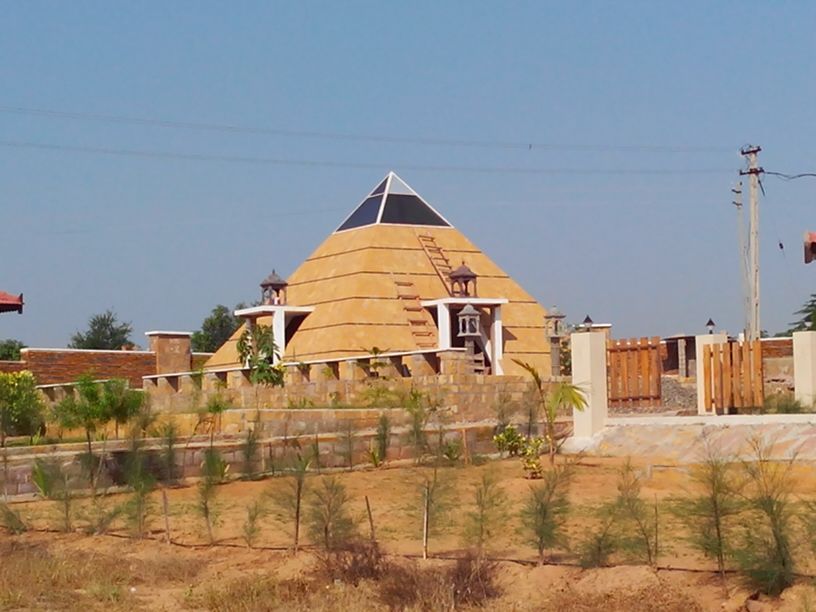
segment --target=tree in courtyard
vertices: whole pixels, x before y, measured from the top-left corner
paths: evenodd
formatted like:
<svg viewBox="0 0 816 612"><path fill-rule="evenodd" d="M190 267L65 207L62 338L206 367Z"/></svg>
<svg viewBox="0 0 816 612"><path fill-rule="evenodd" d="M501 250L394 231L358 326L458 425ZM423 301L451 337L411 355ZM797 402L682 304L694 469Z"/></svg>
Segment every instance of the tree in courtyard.
<svg viewBox="0 0 816 612"><path fill-rule="evenodd" d="M144 397L142 392L129 388L128 380L120 379L111 379L103 383L101 399L104 405L104 412L115 422L115 437L119 439L119 427L126 424L133 418L138 415L142 407Z"/></svg>
<svg viewBox="0 0 816 612"><path fill-rule="evenodd" d="M529 363L513 359L513 361L527 371L534 383L536 395L536 401L545 419L546 425L545 439L547 444L551 467L555 462L555 458L558 448L555 429L556 421L559 411L570 409L582 411L587 405L584 393L575 385L566 382L546 383L537 369Z"/></svg>
<svg viewBox="0 0 816 612"><path fill-rule="evenodd" d="M30 371L8 373L0 373L0 447L5 447L6 436L19 435L25 435L32 436L39 431L43 423L43 417L44 409L43 402L36 388L36 380Z"/></svg>
<svg viewBox="0 0 816 612"><path fill-rule="evenodd" d="M67 397L56 405L54 409L54 417L61 427L68 429L84 429L87 446L87 469L91 486L94 487L94 477L95 463L92 445L93 436L99 428L103 426L111 419L111 415L106 404L101 386L93 380L92 376L86 374L79 377L76 382L76 390L74 394Z"/></svg>
<svg viewBox="0 0 816 612"><path fill-rule="evenodd" d="M240 326L240 322L226 306L218 304L203 321L200 330L194 332L191 339L192 350L198 352L214 352L227 341ZM244 306L239 304L236 309Z"/></svg>
<svg viewBox="0 0 816 612"><path fill-rule="evenodd" d="M0 341L0 360L19 361L21 357L21 349L26 348L26 345L21 341L13 339L7 339Z"/></svg>
<svg viewBox="0 0 816 612"><path fill-rule="evenodd" d="M274 359L279 356L278 348L274 340L272 328L261 324L256 324L251 328L246 326L239 339L237 345L239 355L250 371L250 379L253 384L260 385L283 386L284 382L284 370L273 364Z"/></svg>
<svg viewBox="0 0 816 612"><path fill-rule="evenodd" d="M131 345L130 335L133 331L131 323L118 321L117 315L111 309L103 313L94 315L89 319L88 328L85 332L78 332L74 334L68 347L76 349L118 350L125 346Z"/></svg>

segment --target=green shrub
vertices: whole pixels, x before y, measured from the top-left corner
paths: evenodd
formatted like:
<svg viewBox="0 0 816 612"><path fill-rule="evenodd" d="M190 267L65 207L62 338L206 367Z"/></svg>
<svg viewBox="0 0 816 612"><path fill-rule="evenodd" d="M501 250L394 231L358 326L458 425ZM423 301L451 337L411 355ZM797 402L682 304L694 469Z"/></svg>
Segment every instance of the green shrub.
<svg viewBox="0 0 816 612"><path fill-rule="evenodd" d="M493 440L499 452L502 456L506 453L511 457L520 455L524 447L525 439L512 425L508 425L498 434L494 435Z"/></svg>

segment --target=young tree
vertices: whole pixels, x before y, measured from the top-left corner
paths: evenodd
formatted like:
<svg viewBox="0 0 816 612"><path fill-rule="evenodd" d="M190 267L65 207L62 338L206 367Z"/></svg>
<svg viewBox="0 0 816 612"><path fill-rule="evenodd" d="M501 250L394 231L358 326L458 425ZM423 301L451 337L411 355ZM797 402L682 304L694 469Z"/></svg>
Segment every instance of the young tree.
<svg viewBox="0 0 816 612"><path fill-rule="evenodd" d="M793 522L794 518L793 495L795 484L793 472L796 456L784 461L773 461L773 446L756 437L750 441L753 457L742 462L747 480L745 498L749 511L742 520L744 529L742 545L737 548L735 555L739 566L751 585L772 596L778 595L792 583L795 575Z"/></svg>
<svg viewBox="0 0 816 612"><path fill-rule="evenodd" d="M138 415L143 405L144 396L142 392L130 389L128 381L123 379L111 379L103 383L101 399L105 411L115 423L115 437L119 439L119 427L126 424L133 418Z"/></svg>
<svg viewBox="0 0 816 612"><path fill-rule="evenodd" d="M88 328L85 332L76 332L72 337L68 348L81 349L114 350L118 350L125 346L131 345L130 336L133 330L131 324L127 322L119 322L116 314L111 309L103 313L94 315L89 319Z"/></svg>
<svg viewBox="0 0 816 612"><path fill-rule="evenodd" d="M25 344L18 340L12 339L7 339L0 341L0 360L19 361L21 357L21 349L26 348Z"/></svg>
<svg viewBox="0 0 816 612"><path fill-rule="evenodd" d="M319 485L314 490L308 505L307 519L310 536L314 542L318 542L327 551L337 550L350 541L356 532L354 522L349 515L348 507L350 499L345 487L335 477L323 476Z"/></svg>
<svg viewBox="0 0 816 612"><path fill-rule="evenodd" d="M9 373L0 373L0 447L5 447L6 436L17 435L25 435L32 436L39 431L43 423L44 404L36 388L36 380L30 371Z"/></svg>
<svg viewBox="0 0 816 612"><path fill-rule="evenodd" d="M474 498L475 509L466 514L464 535L465 541L475 548L477 558L482 560L490 541L506 517L505 507L507 502L506 494L500 485L497 476L491 472L485 472L476 488Z"/></svg>
<svg viewBox="0 0 816 612"><path fill-rule="evenodd" d="M541 375L535 367L528 363L514 359L513 361L527 371L533 381L537 395L538 404L545 418L546 424L545 438L547 443L550 462L551 467L555 462L555 457L559 446L556 440L556 421L559 411L570 409L581 411L587 406L584 393L575 385L564 382L560 382L549 384L545 383Z"/></svg>
<svg viewBox="0 0 816 612"><path fill-rule="evenodd" d="M564 527L569 510L569 503L568 496L570 483L573 475L572 465L568 464L561 466L554 466L549 470L543 473L542 484L530 488L529 494L521 513L522 524L529 539L536 547L539 557L539 563L544 564L546 550L564 542Z"/></svg>
<svg viewBox="0 0 816 612"><path fill-rule="evenodd" d="M421 508L419 515L422 519L422 538L423 558L428 558L430 536L439 532L446 522L445 518L451 502L454 492L451 479L445 477L444 473L440 473L439 468L435 465L431 470L422 472L418 489Z"/></svg>
<svg viewBox="0 0 816 612"><path fill-rule="evenodd" d="M296 555L299 548L299 539L304 497L307 489L307 483L306 479L312 459L308 455L298 452L291 465L286 471L287 483L282 491L275 497L274 502L283 518L292 522L293 540L293 550Z"/></svg>
<svg viewBox="0 0 816 612"><path fill-rule="evenodd" d="M88 464L87 468L90 484L94 488L95 459L92 446L92 438L96 431L110 420L111 416L103 399L102 388L88 373L77 378L75 394L67 397L55 406L54 411L55 418L61 427L68 429L84 429L86 439Z"/></svg>
<svg viewBox="0 0 816 612"><path fill-rule="evenodd" d="M739 497L741 486L735 474L733 465L710 440L706 439L701 463L692 468L691 477L698 489L698 494L687 498L678 500L675 505L675 512L687 526L691 534L690 541L696 548L717 561L718 568L723 584L725 584L726 558L731 549L729 520L740 512L742 507Z"/></svg>
<svg viewBox="0 0 816 612"><path fill-rule="evenodd" d="M240 326L240 322L226 306L218 304L203 321L200 330L194 332L191 339L192 350L198 352L214 352L227 341Z"/></svg>
<svg viewBox="0 0 816 612"><path fill-rule="evenodd" d="M643 558L649 565L657 564L658 546L658 528L656 506L651 509L641 497L642 481L628 457L618 474L618 494L613 507L618 522L621 528L620 546Z"/></svg>

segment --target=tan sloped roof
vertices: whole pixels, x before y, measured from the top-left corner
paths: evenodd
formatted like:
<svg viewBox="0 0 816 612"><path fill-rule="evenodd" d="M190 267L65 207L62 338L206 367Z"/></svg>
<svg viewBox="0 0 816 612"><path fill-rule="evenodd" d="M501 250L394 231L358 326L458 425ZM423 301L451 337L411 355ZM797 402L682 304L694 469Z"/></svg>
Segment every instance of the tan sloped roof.
<svg viewBox="0 0 816 612"><path fill-rule="evenodd" d="M505 373L516 373L519 369L511 362L513 357L533 363L544 371L549 371L549 346L544 327L545 310L523 289L459 231L451 226L425 226L376 223L332 233L288 278L287 301L289 305L314 307L287 344L284 360L309 361L366 354L372 346L391 352L416 350L437 342L436 331L428 314L407 311L399 294L415 293L421 301L448 297L448 288L421 243L429 241L440 248L453 269L464 263L478 275L478 296L486 298L505 298L510 302L502 306L505 357L503 363ZM240 330L206 363L208 368L238 365L236 343ZM428 317L433 335L419 338L413 333L410 318Z"/></svg>

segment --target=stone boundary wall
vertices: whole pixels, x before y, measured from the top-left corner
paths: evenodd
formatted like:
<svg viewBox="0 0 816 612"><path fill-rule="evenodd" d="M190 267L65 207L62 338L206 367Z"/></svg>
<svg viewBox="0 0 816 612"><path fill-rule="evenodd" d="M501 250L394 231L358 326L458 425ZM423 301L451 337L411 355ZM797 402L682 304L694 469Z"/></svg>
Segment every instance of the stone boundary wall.
<svg viewBox="0 0 816 612"><path fill-rule="evenodd" d="M84 444L74 443L49 446L7 448L0 466L0 493L12 498L26 499L37 493L30 477L35 460L58 462L63 470L70 474L70 485L78 491L87 488L87 483L80 475L80 456L87 451ZM277 436L262 434L258 441L258 454L254 467L256 472L269 474L283 470L298 451L310 452L317 440L319 451L319 464L321 469L349 468L349 435L346 431L317 434ZM496 453L492 439L495 427L493 423L459 423L446 425L443 431L443 442L458 441L469 456ZM176 448L175 467L179 479L189 481L199 478L205 451L209 448L209 436L196 436L191 439L180 441ZM106 467L102 487L122 487L125 482L124 466L128 451L128 442L123 440L94 443L94 453L104 453ZM213 445L229 465L229 478L239 477L244 470L243 446L245 437L238 435L219 435ZM351 462L355 467L371 466L369 452L376 444L376 429L355 430L351 437ZM394 427L390 434L386 462L412 461L415 455L414 446L409 442L408 427ZM160 440L148 439L143 449L147 453L149 469L158 477L162 477ZM430 427L425 430L429 440L435 444L440 430ZM313 464L312 471L316 471L317 465Z"/></svg>
<svg viewBox="0 0 816 612"><path fill-rule="evenodd" d="M149 397L151 408L158 413L182 414L198 412L214 395L220 395L231 408L247 410L262 409L311 410L337 407L340 411L353 410L363 406L398 403L412 391L422 393L429 403L451 413L456 420L472 422L496 418L497 407L502 404L514 406L520 411L534 389L529 379L521 376L496 376L465 374L444 374L406 378L390 378L347 380L322 379L303 381L288 375L285 387L252 386L244 371L232 371L224 374L205 373L201 379L189 374L168 377L145 379L145 390Z"/></svg>

